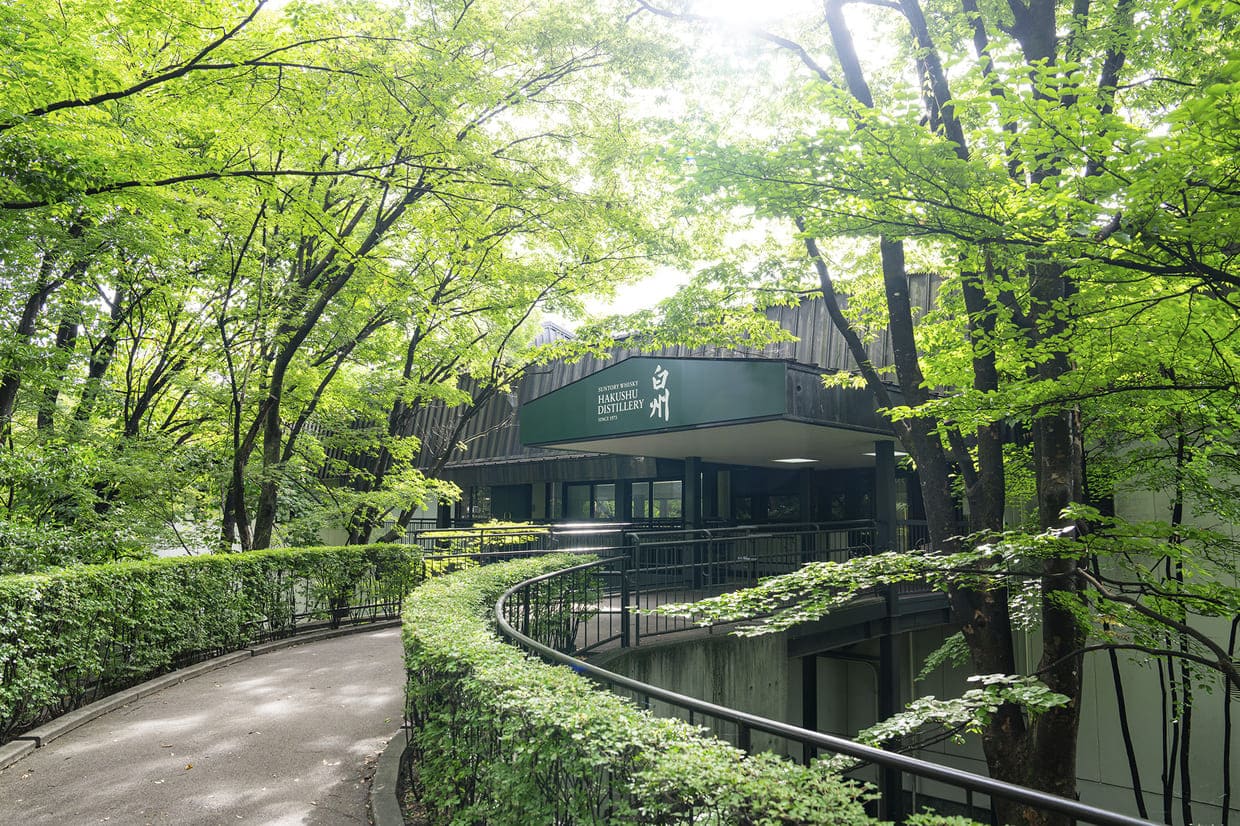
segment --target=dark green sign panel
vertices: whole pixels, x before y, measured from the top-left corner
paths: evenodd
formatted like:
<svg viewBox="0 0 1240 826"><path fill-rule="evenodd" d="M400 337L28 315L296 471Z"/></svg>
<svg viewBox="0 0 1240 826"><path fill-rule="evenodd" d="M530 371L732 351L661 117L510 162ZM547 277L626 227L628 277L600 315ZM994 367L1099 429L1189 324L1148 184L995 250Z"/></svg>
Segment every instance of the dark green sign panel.
<svg viewBox="0 0 1240 826"><path fill-rule="evenodd" d="M634 357L607 368L525 404L520 411L521 440L526 445L551 444L783 415L787 412L785 365L779 362Z"/></svg>

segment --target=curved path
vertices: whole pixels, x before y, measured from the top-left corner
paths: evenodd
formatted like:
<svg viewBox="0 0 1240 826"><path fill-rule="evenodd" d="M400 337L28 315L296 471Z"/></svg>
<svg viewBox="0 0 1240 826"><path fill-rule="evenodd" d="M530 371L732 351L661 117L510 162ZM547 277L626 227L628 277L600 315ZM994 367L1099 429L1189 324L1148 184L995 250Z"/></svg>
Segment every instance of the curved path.
<svg viewBox="0 0 1240 826"><path fill-rule="evenodd" d="M399 627L284 648L203 674L117 709L53 741L0 772L0 824L75 826L79 824L210 826L247 823L268 826L335 826L339 824L366 824L367 781L386 740L401 725L404 679Z"/></svg>

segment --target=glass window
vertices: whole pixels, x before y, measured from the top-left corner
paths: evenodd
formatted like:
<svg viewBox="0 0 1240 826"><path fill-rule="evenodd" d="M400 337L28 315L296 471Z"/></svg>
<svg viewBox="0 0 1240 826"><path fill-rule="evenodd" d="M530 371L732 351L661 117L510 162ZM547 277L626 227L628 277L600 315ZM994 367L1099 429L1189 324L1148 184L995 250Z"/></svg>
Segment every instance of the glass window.
<svg viewBox="0 0 1240 826"><path fill-rule="evenodd" d="M733 513L735 520L739 523L744 524L752 522L753 516L753 498L750 496L737 496L733 502Z"/></svg>
<svg viewBox="0 0 1240 826"><path fill-rule="evenodd" d="M547 510L549 496L548 496L550 485L543 483L538 483L533 485L531 499L531 519L535 521L545 521L549 518Z"/></svg>
<svg viewBox="0 0 1240 826"><path fill-rule="evenodd" d="M591 516L591 484L573 484L567 486L565 501L564 518L568 521L590 520Z"/></svg>
<svg viewBox="0 0 1240 826"><path fill-rule="evenodd" d="M548 519L553 520L558 519L563 517L563 505L561 487L560 483L548 483Z"/></svg>
<svg viewBox="0 0 1240 826"><path fill-rule="evenodd" d="M632 519L636 521L645 521L651 519L651 483L646 481L632 483Z"/></svg>
<svg viewBox="0 0 1240 826"><path fill-rule="evenodd" d="M594 486L594 499L593 518L603 520L616 519L616 486L612 484L599 484Z"/></svg>
<svg viewBox="0 0 1240 826"><path fill-rule="evenodd" d="M652 484L653 514L652 519L679 519L682 515L682 481L657 481Z"/></svg>
<svg viewBox="0 0 1240 826"><path fill-rule="evenodd" d="M771 522L797 522L800 518L800 502L798 496L788 495L774 495L769 497L768 504L767 520Z"/></svg>
<svg viewBox="0 0 1240 826"><path fill-rule="evenodd" d="M506 521L527 521L531 518L532 490L530 485L491 486L490 513L493 518Z"/></svg>
<svg viewBox="0 0 1240 826"><path fill-rule="evenodd" d="M486 486L473 486L470 490L466 517L473 520L485 521L491 519L491 489Z"/></svg>

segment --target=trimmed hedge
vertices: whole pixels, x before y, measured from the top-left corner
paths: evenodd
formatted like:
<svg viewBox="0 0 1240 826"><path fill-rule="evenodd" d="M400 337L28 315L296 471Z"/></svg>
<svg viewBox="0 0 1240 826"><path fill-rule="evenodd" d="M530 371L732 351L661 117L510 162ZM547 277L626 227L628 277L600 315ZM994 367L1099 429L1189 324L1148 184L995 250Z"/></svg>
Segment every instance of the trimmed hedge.
<svg viewBox="0 0 1240 826"><path fill-rule="evenodd" d="M345 619L398 617L403 597L417 582L418 551L400 544L274 550L171 558L63 568L37 574L0 577L0 742L95 699L180 666L319 625L337 625ZM356 607L367 606L360 618Z"/></svg>
<svg viewBox="0 0 1240 826"><path fill-rule="evenodd" d="M530 824L837 824L871 824L861 805L870 792L819 768L804 767L771 755L749 756L681 721L657 718L562 667L548 665L501 641L493 631L493 604L507 587L534 576L584 561L582 557L559 555L493 565L450 575L425 583L411 595L403 612L415 785L434 823L526 826Z"/></svg>

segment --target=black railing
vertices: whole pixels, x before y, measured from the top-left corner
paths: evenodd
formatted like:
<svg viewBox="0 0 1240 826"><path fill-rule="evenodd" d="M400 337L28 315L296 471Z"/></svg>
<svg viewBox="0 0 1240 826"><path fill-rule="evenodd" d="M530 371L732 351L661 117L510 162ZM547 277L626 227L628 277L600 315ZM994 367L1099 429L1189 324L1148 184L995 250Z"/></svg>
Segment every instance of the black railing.
<svg viewBox="0 0 1240 826"><path fill-rule="evenodd" d="M438 529L413 532L409 540L423 548L422 577L477 564L547 552L592 550L614 556L624 550L624 572L614 560L598 570L607 584L593 622L615 624L615 634L602 634L589 647L616 640L621 646L638 645L642 638L693 628L691 622L665 614L650 614L646 610L673 603L686 603L753 584L765 577L791 572L811 561L842 561L874 552L878 531L875 521L858 520L849 522L729 526L697 529L651 530L642 523L567 523L544 525ZM893 532L897 549L906 550L925 539L925 523L900 521ZM924 593L925 587L919 583L903 583L899 593Z"/></svg>
<svg viewBox="0 0 1240 826"><path fill-rule="evenodd" d="M485 526L444 528L426 528L408 531L403 544L417 546L426 554L455 554L501 552L576 550L594 548L611 548L623 544L625 535L634 530L648 530L647 526L634 523L559 523L552 525Z"/></svg>
<svg viewBox="0 0 1240 826"><path fill-rule="evenodd" d="M406 535L404 544L417 546L424 554L462 554L501 551L505 552L546 550L550 547L550 526L531 525L512 527L439 528L411 531Z"/></svg>
<svg viewBox="0 0 1240 826"><path fill-rule="evenodd" d="M699 531L635 541L613 556L543 575L511 587L498 601L494 612L499 633L551 662L566 665L663 716L678 717L709 728L744 751L770 750L799 755L838 754L962 790L967 815L991 818L990 801L975 801L974 795L1000 799L1104 826L1150 826L1147 821L983 776L725 707L634 680L574 657L611 644L629 646L641 640L636 607L646 608L682 599L663 599L666 595L685 596L702 590L735 588L790 564L805 544L765 541L773 537L765 532L720 536ZM827 537L807 543L811 554L846 557L862 552L866 545ZM660 633L691 627L683 620L670 621ZM803 529L779 532L780 539L802 539ZM826 533L869 529L859 526L834 526ZM754 550L757 556L741 556L740 549ZM720 542L722 550L709 546Z"/></svg>
<svg viewBox="0 0 1240 826"><path fill-rule="evenodd" d="M250 588L261 609L255 618L242 623L242 636L250 644L269 642L316 630L399 619L404 597L411 587L425 578L423 572L416 570L421 561L415 561L412 575L380 560L370 564L341 583L337 577L293 568L266 573L266 578L243 579L237 585L238 590ZM187 652L173 663L176 668L226 653L224 649L213 648L201 651Z"/></svg>
<svg viewBox="0 0 1240 826"><path fill-rule="evenodd" d="M810 562L841 561L873 552L876 530L874 523L858 521L817 525L768 525L662 532L638 532L627 534L629 604L644 611L634 613L630 644L638 645L642 637L683 630L689 625L685 620L666 615L643 613L647 609L674 603L685 603L755 584L762 578L791 572Z"/></svg>

